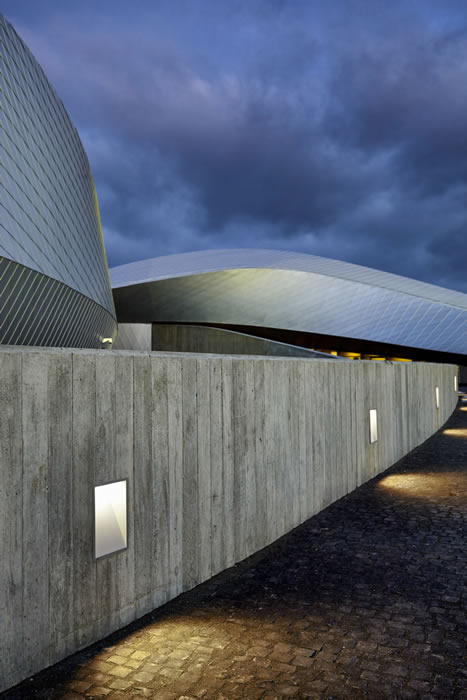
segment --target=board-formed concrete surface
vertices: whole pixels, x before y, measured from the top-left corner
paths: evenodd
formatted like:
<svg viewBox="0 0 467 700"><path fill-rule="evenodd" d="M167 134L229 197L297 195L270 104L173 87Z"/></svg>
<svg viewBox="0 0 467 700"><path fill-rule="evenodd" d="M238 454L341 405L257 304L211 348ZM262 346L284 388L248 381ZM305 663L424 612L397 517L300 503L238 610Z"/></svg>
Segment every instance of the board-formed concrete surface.
<svg viewBox="0 0 467 700"><path fill-rule="evenodd" d="M114 631L258 551L389 466L439 428L453 410L457 397L454 388L455 367L448 365L386 363L117 352L2 348L0 354L0 688L4 689ZM128 549L97 561L93 554L93 486L128 478ZM378 442L369 444L369 409L378 410ZM435 386L439 386L439 409L435 405Z"/></svg>
<svg viewBox="0 0 467 700"><path fill-rule="evenodd" d="M467 396L443 429L384 473L317 515L266 550L182 596L113 636L79 653L5 694L5 700L40 698L70 700L100 696L115 700L145 697L167 700L204 698L208 700L298 698L368 699L467 698L467 666L465 657L467 582Z"/></svg>

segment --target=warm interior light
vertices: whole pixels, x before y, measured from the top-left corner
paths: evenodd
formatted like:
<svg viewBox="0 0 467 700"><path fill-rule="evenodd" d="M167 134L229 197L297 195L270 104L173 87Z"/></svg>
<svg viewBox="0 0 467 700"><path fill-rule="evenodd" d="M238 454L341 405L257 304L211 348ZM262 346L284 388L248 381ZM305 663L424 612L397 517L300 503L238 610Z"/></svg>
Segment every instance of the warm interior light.
<svg viewBox="0 0 467 700"><path fill-rule="evenodd" d="M127 548L127 480L115 482L95 487L94 492L95 518L95 558L99 558L108 554Z"/></svg>
<svg viewBox="0 0 467 700"><path fill-rule="evenodd" d="M370 409L369 413L370 433L370 443L374 443L378 440L377 423L377 409Z"/></svg>
<svg viewBox="0 0 467 700"><path fill-rule="evenodd" d="M439 409L440 405L439 392L439 388L437 385L435 388L435 396L436 408Z"/></svg>

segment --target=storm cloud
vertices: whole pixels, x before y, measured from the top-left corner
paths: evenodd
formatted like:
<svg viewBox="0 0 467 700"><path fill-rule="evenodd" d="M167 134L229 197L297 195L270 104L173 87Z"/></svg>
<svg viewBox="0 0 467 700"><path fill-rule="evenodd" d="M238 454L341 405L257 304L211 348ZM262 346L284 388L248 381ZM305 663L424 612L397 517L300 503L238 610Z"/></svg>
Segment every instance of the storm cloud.
<svg viewBox="0 0 467 700"><path fill-rule="evenodd" d="M206 248L255 247L281 248L328 256L391 271L467 292L467 8L464 2L444 1L374 3L369 0L286 2L275 0L216 3L206 1L136 2L82 2L73 9L61 2L5 1L2 9L38 59L76 124L91 163L98 193L109 264L114 265L156 255Z"/></svg>

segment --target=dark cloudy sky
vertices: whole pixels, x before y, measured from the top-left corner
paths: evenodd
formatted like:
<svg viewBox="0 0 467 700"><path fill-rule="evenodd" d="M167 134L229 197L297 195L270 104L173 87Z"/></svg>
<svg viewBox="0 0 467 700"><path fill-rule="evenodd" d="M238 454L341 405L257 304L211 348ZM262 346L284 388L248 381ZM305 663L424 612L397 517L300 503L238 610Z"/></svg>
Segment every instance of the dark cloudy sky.
<svg viewBox="0 0 467 700"><path fill-rule="evenodd" d="M372 266L467 292L467 0L124 0L2 0L1 9L33 51L70 113L88 154L97 188L110 266L153 256L204 248L263 247L302 251Z"/></svg>

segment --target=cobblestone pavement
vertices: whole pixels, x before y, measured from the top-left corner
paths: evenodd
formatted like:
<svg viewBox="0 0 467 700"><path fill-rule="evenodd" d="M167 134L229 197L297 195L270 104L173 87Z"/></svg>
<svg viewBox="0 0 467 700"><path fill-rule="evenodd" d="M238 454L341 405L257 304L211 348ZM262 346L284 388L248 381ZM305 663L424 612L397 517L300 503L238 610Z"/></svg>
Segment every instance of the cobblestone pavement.
<svg viewBox="0 0 467 700"><path fill-rule="evenodd" d="M443 430L379 477L328 508L264 552L186 594L134 624L5 693L4 698L62 698L67 700L103 696L113 700L146 697L168 700L175 698L263 698L452 698L467 699L466 626L467 577L467 400L467 396Z"/></svg>

